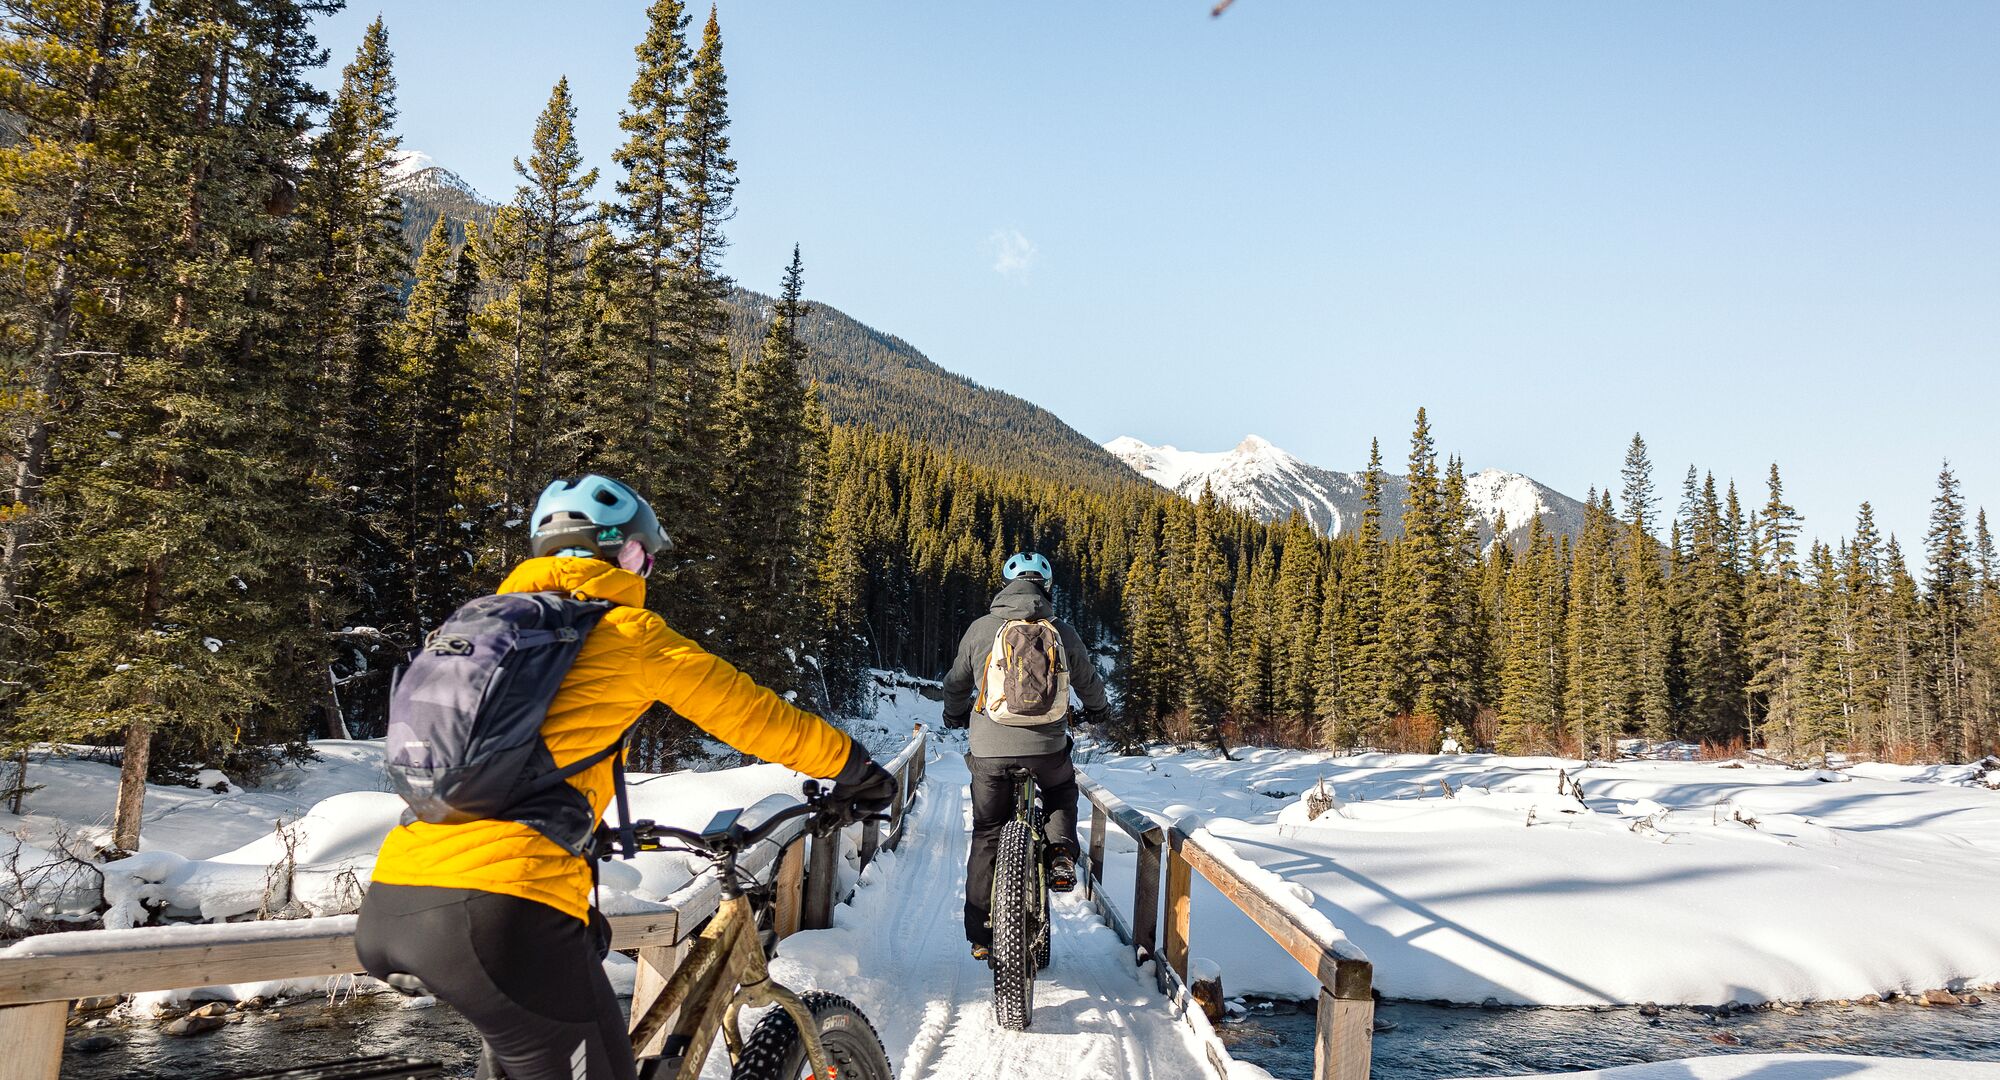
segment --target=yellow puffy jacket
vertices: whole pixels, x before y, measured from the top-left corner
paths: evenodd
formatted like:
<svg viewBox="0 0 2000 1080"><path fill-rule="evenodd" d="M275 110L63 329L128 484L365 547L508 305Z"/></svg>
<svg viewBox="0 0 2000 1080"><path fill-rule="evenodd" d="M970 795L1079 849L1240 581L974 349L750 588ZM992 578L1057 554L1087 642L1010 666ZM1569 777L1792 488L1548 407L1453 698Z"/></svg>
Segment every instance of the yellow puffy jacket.
<svg viewBox="0 0 2000 1080"><path fill-rule="evenodd" d="M541 730L558 767L611 746L653 702L661 702L735 749L819 778L838 774L850 753L850 738L818 717L794 707L668 627L659 615L643 608L645 581L635 574L594 558L547 557L525 560L505 579L498 592L557 591L616 604L592 630L553 700ZM592 877L589 865L526 825L510 821L485 820L456 825L411 824L394 829L383 842L372 880L391 884L465 888L523 897L587 920ZM608 759L567 780L586 796L600 819L613 796L611 763Z"/></svg>

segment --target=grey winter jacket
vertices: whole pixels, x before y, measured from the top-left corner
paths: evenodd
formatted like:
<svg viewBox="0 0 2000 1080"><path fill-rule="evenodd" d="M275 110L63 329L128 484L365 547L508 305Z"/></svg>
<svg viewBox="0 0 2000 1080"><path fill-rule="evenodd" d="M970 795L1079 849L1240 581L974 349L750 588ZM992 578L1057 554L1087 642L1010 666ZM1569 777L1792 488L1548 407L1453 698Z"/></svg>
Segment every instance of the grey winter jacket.
<svg viewBox="0 0 2000 1080"><path fill-rule="evenodd" d="M956 659L943 684L945 722L948 727L967 726L971 754L977 757L1027 757L1068 751L1070 743L1066 719L1034 727L1017 727L1000 724L972 711L977 683L987 663L993 639L1007 621L1015 619L1040 619L1052 621L1062 637L1070 670L1071 688L1089 712L1108 707L1104 682L1079 634L1066 622L1052 619L1053 606L1041 582L1019 577L997 593L987 614L974 622L962 637Z"/></svg>

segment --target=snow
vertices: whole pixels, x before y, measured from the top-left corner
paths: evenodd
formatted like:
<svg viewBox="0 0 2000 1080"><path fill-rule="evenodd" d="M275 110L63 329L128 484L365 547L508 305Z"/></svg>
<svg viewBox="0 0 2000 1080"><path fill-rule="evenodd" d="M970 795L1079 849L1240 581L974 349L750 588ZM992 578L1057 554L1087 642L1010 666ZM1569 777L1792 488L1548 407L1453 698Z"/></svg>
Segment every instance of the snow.
<svg viewBox="0 0 2000 1080"><path fill-rule="evenodd" d="M932 751L925 788L901 850L883 853L866 871L853 905L836 908L834 928L787 937L772 968L775 979L794 989L824 988L852 999L877 1027L897 1077L1009 1076L1083 1078L1196 1078L1208 1075L1201 1038L1176 1018L1147 973L1133 965L1130 951L1076 894L1053 897L1052 965L1038 979L1033 1024L1025 1033L999 1030L993 1014L991 976L985 965L971 959L962 932L962 901L970 822L969 776L960 756L942 744ZM1233 1078L1270 1080L1267 1073L1239 1061L1230 1071Z"/></svg>
<svg viewBox="0 0 2000 1080"><path fill-rule="evenodd" d="M2000 981L2000 909L1989 902L2000 878L2000 795L1915 769L1889 780L1856 766L1829 784L1815 772L1739 763L1636 761L1611 765L1499 756L1331 755L1252 749L1229 761L1194 752L1098 760L1087 771L1134 806L1165 822L1200 805L1203 828L1243 857L1311 893L1313 906L1373 959L1376 989L1392 998L1535 1005L1832 1000ZM1317 984L1197 876L1193 951L1223 962L1227 992L1309 997ZM1107 882L1113 896L1130 897L1133 845L1115 830L1108 834ZM1334 808L1310 821L1304 795L1323 782ZM1556 794L1560 772L1582 779L1584 798Z"/></svg>
<svg viewBox="0 0 2000 1080"><path fill-rule="evenodd" d="M1309 464L1253 433L1231 450L1219 452L1184 451L1170 445L1156 446L1126 435L1104 444L1104 448L1153 482L1193 499L1207 487L1226 503L1268 521L1282 520L1295 510L1303 513L1322 534L1338 535L1360 523L1364 507L1364 474L1336 471ZM1545 527L1574 536L1583 525L1584 505L1517 473L1487 468L1467 477L1467 502L1486 539L1492 539L1495 525L1504 513L1510 538L1522 538L1535 515L1543 515ZM1401 475L1384 472L1382 496L1384 536L1397 536L1408 484Z"/></svg>
<svg viewBox="0 0 2000 1080"><path fill-rule="evenodd" d="M1596 1071L1559 1073L1563 1080L1993 1080L2000 1075L2000 1063L1929 1060L1904 1060L1824 1054L1774 1054L1766 1055L1727 1055L1653 1063Z"/></svg>

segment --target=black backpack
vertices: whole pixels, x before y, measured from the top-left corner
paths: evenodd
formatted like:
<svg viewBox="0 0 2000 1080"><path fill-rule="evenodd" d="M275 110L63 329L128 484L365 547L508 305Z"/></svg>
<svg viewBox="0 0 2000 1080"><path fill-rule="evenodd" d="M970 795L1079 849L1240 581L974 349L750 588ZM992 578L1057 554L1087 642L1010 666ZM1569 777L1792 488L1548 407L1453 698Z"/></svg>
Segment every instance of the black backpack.
<svg viewBox="0 0 2000 1080"><path fill-rule="evenodd" d="M392 787L410 806L405 819L445 825L498 818L527 824L575 855L589 852L596 817L585 795L563 781L611 757L622 804L622 738L605 749L558 769L540 732L548 709L589 632L613 605L552 592L495 594L470 601L445 620L414 655L392 691L385 749Z"/></svg>

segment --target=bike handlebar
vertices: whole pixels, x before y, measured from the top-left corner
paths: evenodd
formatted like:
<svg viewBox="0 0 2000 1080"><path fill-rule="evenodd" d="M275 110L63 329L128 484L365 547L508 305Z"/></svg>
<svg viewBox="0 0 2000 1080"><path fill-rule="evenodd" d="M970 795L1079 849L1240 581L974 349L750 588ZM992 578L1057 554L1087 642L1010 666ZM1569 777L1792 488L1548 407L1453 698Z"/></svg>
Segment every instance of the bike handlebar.
<svg viewBox="0 0 2000 1080"><path fill-rule="evenodd" d="M737 822L743 812L742 808L720 811L701 832L660 825L650 820L633 821L629 825L640 851L662 851L661 839L676 841L700 852L719 857L737 855L769 839L782 825L801 817L813 817L813 827L828 826L838 827L851 821L891 821L889 814L873 814L854 817L833 803L831 793L823 790L816 781L807 781L803 788L805 802L781 810L753 828L747 829Z"/></svg>

